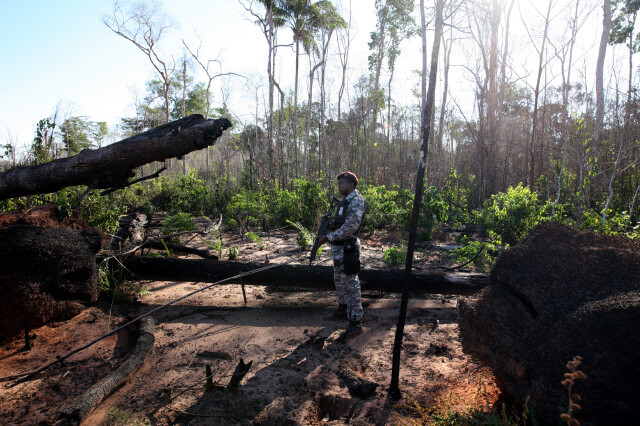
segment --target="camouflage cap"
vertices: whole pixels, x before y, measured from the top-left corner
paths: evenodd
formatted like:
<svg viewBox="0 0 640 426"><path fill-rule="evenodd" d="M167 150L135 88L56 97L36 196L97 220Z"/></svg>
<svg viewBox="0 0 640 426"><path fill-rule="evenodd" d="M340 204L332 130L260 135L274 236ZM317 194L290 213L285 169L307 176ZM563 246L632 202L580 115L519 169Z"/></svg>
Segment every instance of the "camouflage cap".
<svg viewBox="0 0 640 426"><path fill-rule="evenodd" d="M358 180L357 176L353 173L348 171L346 171L337 175L337 180L344 179L350 180L351 181L356 185L358 184Z"/></svg>

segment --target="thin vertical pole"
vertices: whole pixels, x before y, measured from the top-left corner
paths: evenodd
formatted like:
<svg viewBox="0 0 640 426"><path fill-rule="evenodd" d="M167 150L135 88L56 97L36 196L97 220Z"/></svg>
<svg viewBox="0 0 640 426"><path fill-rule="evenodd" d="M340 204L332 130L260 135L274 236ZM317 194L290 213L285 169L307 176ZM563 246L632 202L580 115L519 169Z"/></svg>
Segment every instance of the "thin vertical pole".
<svg viewBox="0 0 640 426"><path fill-rule="evenodd" d="M443 12L444 0L437 0L436 7L435 31L432 51L429 84L426 101L422 113L422 120L421 149L416 180L416 185L405 267L402 296L393 349L392 374L389 389L389 396L396 401L402 396L399 387L399 376L401 349L407 310L413 258L417 233L417 226L423 195L424 182L429 140L434 102L439 50L443 24ZM420 0L422 32L424 38L426 29L424 14L424 0ZM422 55L426 55L425 48ZM425 67L423 73L427 72Z"/></svg>

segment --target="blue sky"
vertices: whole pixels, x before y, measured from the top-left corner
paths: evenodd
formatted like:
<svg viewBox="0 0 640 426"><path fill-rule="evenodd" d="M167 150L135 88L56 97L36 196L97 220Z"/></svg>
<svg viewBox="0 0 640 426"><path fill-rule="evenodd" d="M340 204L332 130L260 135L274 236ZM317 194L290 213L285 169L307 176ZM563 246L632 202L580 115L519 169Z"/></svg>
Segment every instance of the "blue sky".
<svg viewBox="0 0 640 426"><path fill-rule="evenodd" d="M132 44L111 32L100 20L112 11L112 0L68 0L24 0L16 1L0 0L0 39L2 43L0 58L0 142L4 143L8 130L18 142L19 148L32 140L35 123L40 119L51 115L59 102L66 115L84 115L95 121L107 121L112 127L122 117L133 115L134 89L142 96L144 92L144 83L154 76L149 60ZM164 55L181 56L183 37L192 47L197 47L196 31L203 41L202 52L210 58L220 56L224 61L224 71L238 72L253 78L266 80L266 43L258 27L251 22L242 7L235 0L189 0L181 1L165 0L162 8L177 24L162 44ZM375 23L372 0L353 0L369 7L359 7L358 26L372 26L358 31L358 45L352 58L354 67L366 67L366 40ZM293 55L287 50L279 54L280 63L278 68L286 87L290 86ZM246 91L240 93L243 82L232 83L232 102L241 113L245 104L255 105L255 100L248 100ZM290 38L288 31L282 31L281 42L288 42ZM304 77L301 77L301 97L304 98Z"/></svg>
<svg viewBox="0 0 640 426"><path fill-rule="evenodd" d="M19 151L31 143L34 127L38 120L51 115L58 103L65 116L84 115L95 121L106 121L112 127L123 117L133 116L134 91L143 97L144 83L155 75L147 58L132 44L111 32L102 22L102 17L113 10L112 0L0 0L0 144L5 143L8 131L17 142ZM266 86L266 65L267 49L264 37L237 0L163 0L163 9L174 21L176 26L161 43L161 54L178 58L183 53L182 38L195 48L198 43L195 32L202 38L202 55L207 58L219 57L223 62L223 72L231 71L245 75L251 81L235 78L228 81L229 105L241 121L253 121L256 99L252 84ZM352 43L349 77L351 86L367 70L368 42L376 23L374 0L352 0L352 24L355 37ZM522 29L524 19L535 31L536 15L526 11L513 11L510 44L514 69L522 79L531 81L533 73L529 69L537 64L537 57ZM417 37L403 44L394 79L394 100L404 104L416 102L411 91L418 80L413 70L421 68L420 41ZM464 67L473 44L457 41L449 84L459 103L472 104L474 85ZM579 47L574 57L591 62L595 61L594 47L601 30L599 8L579 36ZM293 90L294 55L291 49L282 47L277 56L276 78L285 90ZM335 102L340 76L337 59L333 57L328 74L329 102ZM306 100L307 58L301 55L299 100ZM279 31L279 44L291 43L290 30ZM220 78L214 88L214 106L220 105ZM557 17L551 31L564 29L563 18ZM585 68L590 79L595 68L589 62ZM264 111L265 93L259 95L260 108ZM569 0L561 0L556 7L563 8L569 4ZM518 0L517 4L524 7L529 3L525 0ZM335 0L334 3L349 4L349 0ZM550 72L550 79L557 79L557 72ZM202 74L196 74L196 80L203 80ZM346 97L354 95L349 87Z"/></svg>

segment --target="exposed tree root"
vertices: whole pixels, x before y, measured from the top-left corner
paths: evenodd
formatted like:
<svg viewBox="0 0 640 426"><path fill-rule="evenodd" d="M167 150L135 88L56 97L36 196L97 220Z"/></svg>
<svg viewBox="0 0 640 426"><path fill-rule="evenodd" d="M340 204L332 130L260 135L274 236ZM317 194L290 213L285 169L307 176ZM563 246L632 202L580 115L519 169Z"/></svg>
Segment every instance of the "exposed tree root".
<svg viewBox="0 0 640 426"><path fill-rule="evenodd" d="M131 356L117 369L108 376L103 379L77 398L73 403L62 411L58 417L58 425L77 425L114 390L129 379L143 364L154 345L154 321L152 317L145 317L140 322L140 328L138 340Z"/></svg>

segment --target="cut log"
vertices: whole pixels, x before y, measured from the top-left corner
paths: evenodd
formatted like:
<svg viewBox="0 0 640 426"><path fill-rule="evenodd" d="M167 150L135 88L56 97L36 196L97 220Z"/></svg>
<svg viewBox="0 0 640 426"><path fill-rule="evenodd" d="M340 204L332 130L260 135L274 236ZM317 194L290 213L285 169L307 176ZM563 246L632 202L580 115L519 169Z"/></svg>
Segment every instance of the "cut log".
<svg viewBox="0 0 640 426"><path fill-rule="evenodd" d="M111 374L93 386L83 394L70 406L60 413L58 425L77 425L81 423L85 416L91 412L107 396L115 389L122 384L141 367L153 347L155 339L154 334L154 322L152 317L146 317L141 320L138 340L135 348L131 356L116 370Z"/></svg>
<svg viewBox="0 0 640 426"><path fill-rule="evenodd" d="M207 120L202 115L194 114L121 141L95 150L86 149L74 156L56 160L39 165L16 168L0 174L0 200L15 197L54 192L69 186L78 185L86 185L90 188L107 188L124 186L137 167L156 161L163 161L170 158L181 157L191 152L213 145L215 141L231 124L228 119Z"/></svg>
<svg viewBox="0 0 640 426"><path fill-rule="evenodd" d="M265 266L265 264L193 259L161 258L131 256L122 260L122 264L139 279L174 281L215 282ZM333 266L287 265L282 265L278 267L243 277L245 284L262 285L273 285L281 287L325 289L334 289ZM488 284L488 277L482 274L458 273L450 274L434 272L412 274L410 290L415 293L468 295L476 293ZM397 270L363 269L359 274L362 290L378 290L388 292L401 292L403 271ZM225 283L225 284L240 283L240 278Z"/></svg>
<svg viewBox="0 0 640 426"><path fill-rule="evenodd" d="M165 245L160 241L148 241L141 246L146 248L150 248L159 250L163 250L168 249L176 253L196 255L205 259L217 260L218 256L210 253L209 250L203 249L199 249L175 243L171 243L165 242Z"/></svg>

